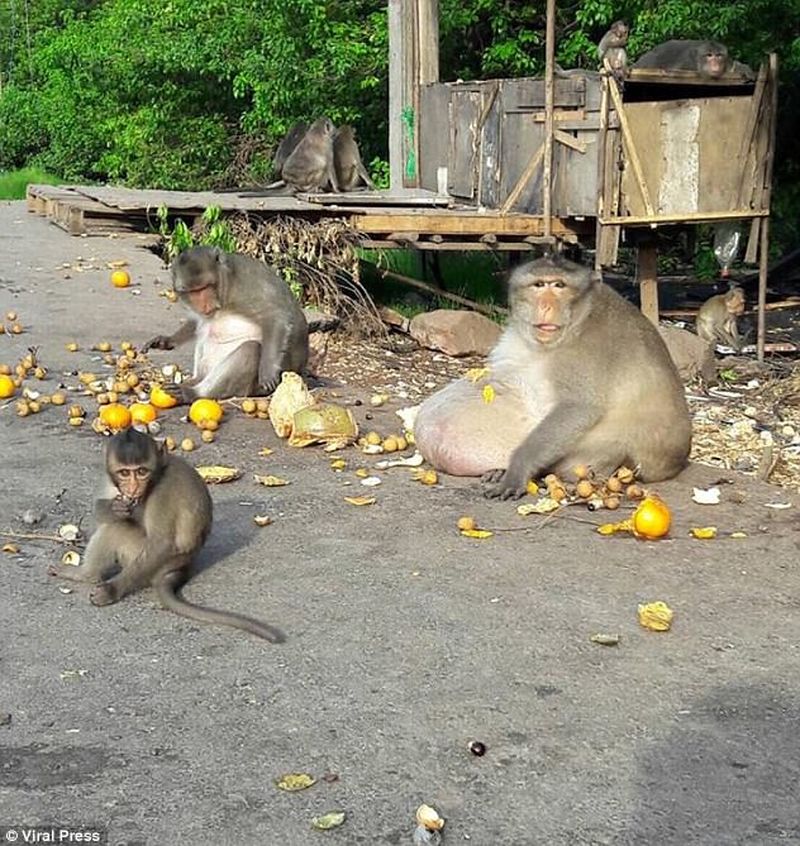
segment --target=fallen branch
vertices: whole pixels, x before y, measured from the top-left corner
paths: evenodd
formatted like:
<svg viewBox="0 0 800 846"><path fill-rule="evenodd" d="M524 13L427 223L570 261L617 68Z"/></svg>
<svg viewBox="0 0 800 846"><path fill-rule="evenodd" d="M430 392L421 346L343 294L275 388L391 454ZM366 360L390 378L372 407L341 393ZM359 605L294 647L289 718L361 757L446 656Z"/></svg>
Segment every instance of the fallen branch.
<svg viewBox="0 0 800 846"><path fill-rule="evenodd" d="M427 283L397 273L393 271L377 268L383 278L388 277L403 284L420 289L435 296L447 299L491 317L496 313L507 315L510 311L505 307L493 305L487 305L473 301L459 295L448 292Z"/></svg>
<svg viewBox="0 0 800 846"><path fill-rule="evenodd" d="M45 540L60 543L69 544L73 544L76 542L67 540L57 535L49 535L34 533L29 533L17 532L9 530L2 530L0 533L0 537L6 537L18 539L33 540Z"/></svg>

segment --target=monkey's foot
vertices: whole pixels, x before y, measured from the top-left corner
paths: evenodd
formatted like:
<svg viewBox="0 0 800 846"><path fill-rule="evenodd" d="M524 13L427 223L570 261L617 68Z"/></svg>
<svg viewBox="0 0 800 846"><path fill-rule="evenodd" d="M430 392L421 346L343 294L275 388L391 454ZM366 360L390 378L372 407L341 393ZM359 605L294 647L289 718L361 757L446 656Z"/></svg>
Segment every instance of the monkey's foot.
<svg viewBox="0 0 800 846"><path fill-rule="evenodd" d="M521 482L515 479L515 475L508 470L497 469L485 473L481 478L483 485L483 495L487 498L506 500L511 499L520 499L527 491L527 482Z"/></svg>
<svg viewBox="0 0 800 846"><path fill-rule="evenodd" d="M92 604L96 606L103 606L115 603L118 599L117 592L114 586L109 582L101 582L89 593L89 599Z"/></svg>
<svg viewBox="0 0 800 846"><path fill-rule="evenodd" d="M94 578L90 577L82 567L77 567L72 565L58 564L51 564L48 568L48 575L72 581L81 582L96 582L100 581L99 577Z"/></svg>

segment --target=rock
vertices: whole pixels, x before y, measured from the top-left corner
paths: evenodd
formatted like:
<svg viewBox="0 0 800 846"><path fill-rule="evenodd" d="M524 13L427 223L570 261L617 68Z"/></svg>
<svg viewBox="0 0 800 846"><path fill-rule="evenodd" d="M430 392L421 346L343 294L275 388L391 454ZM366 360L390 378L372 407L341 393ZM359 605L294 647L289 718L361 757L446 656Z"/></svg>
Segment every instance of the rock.
<svg viewBox="0 0 800 846"><path fill-rule="evenodd" d="M422 346L444 352L450 356L479 355L487 355L498 341L502 331L500 326L488 318L476 312L463 310L440 309L415 316L410 322L409 330L412 337Z"/></svg>
<svg viewBox="0 0 800 846"><path fill-rule="evenodd" d="M671 326L659 326L659 331L682 378L686 382L693 381L699 374L706 383L712 384L716 382L716 362L713 349L707 342L687 330Z"/></svg>
<svg viewBox="0 0 800 846"><path fill-rule="evenodd" d="M378 310L381 318L385 324L402 332L407 333L409 329L410 320L398 311L382 305Z"/></svg>

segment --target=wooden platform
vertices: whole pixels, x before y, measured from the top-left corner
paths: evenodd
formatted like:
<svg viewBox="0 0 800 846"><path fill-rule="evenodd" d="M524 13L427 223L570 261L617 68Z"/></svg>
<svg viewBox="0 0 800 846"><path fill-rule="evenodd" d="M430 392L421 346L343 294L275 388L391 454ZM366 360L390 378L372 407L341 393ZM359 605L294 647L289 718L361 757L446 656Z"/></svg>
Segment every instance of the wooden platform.
<svg viewBox="0 0 800 846"><path fill-rule="evenodd" d="M451 198L420 189L398 192L354 192L349 194L281 195L266 196L253 191L230 193L139 190L108 186L57 186L30 184L27 190L28 211L48 217L54 223L73 235L105 235L116 233L158 232L157 210L166 205L171 219L181 217L189 226L209 206L217 206L226 214L245 213L265 219L290 216L308 219L345 218L364 236L364 247L384 248L411 247L427 250L527 250L543 242L543 219L538 216L479 209L469 205L457 205ZM576 242L580 236L592 233L594 224L590 221L554 219L552 235L561 240Z"/></svg>

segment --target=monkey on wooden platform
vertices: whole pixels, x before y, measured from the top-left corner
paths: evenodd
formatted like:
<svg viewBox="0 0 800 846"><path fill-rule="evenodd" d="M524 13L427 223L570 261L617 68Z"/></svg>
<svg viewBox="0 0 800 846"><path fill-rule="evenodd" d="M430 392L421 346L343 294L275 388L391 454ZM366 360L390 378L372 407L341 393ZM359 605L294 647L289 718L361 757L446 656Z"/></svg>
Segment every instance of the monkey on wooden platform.
<svg viewBox="0 0 800 846"><path fill-rule="evenodd" d="M504 499L524 495L528 481L550 471L567 475L579 464L587 465L603 476L623 464L638 468L643 481L657 481L676 475L687 463L691 439L691 423L679 374L657 329L635 307L602 282L598 273L560 257L544 257L519 266L511 275L509 293L510 319L500 340L488 358L488 374L475 381L463 377L428 398L420 408L413 430L419 451L437 469L455 475L483 477L485 495Z"/></svg>
<svg viewBox="0 0 800 846"><path fill-rule="evenodd" d="M233 396L268 395L275 389L284 371L302 372L308 359L308 326L302 309L286 283L275 270L262 262L241 254L230 254L212 247L194 247L183 252L173 260L171 270L174 289L189 312L189 317L172 336L159 335L147 342L143 348L168 350L191 339L195 339L194 372L192 379L170 388L177 398L188 403L199 397L223 398Z"/></svg>
<svg viewBox="0 0 800 846"><path fill-rule="evenodd" d="M700 40L671 40L658 45L640 57L634 64L633 68L649 68L667 70L687 70L697 72L700 76L710 79L719 79L729 75L740 75L749 81L755 80L755 74L749 66L731 58L726 46L716 41Z"/></svg>
<svg viewBox="0 0 800 846"><path fill-rule="evenodd" d="M93 585L89 600L98 607L115 603L134 591L152 585L165 608L196 621L236 627L272 642L283 642L283 635L271 626L238 614L199 606L182 599L178 592L187 579L193 558L206 541L212 526L212 502L204 482L195 470L182 458L165 453L149 436L130 428L107 441L105 479L95 506L96 529L85 551L82 564L76 567L65 564L52 565L50 575Z"/></svg>

